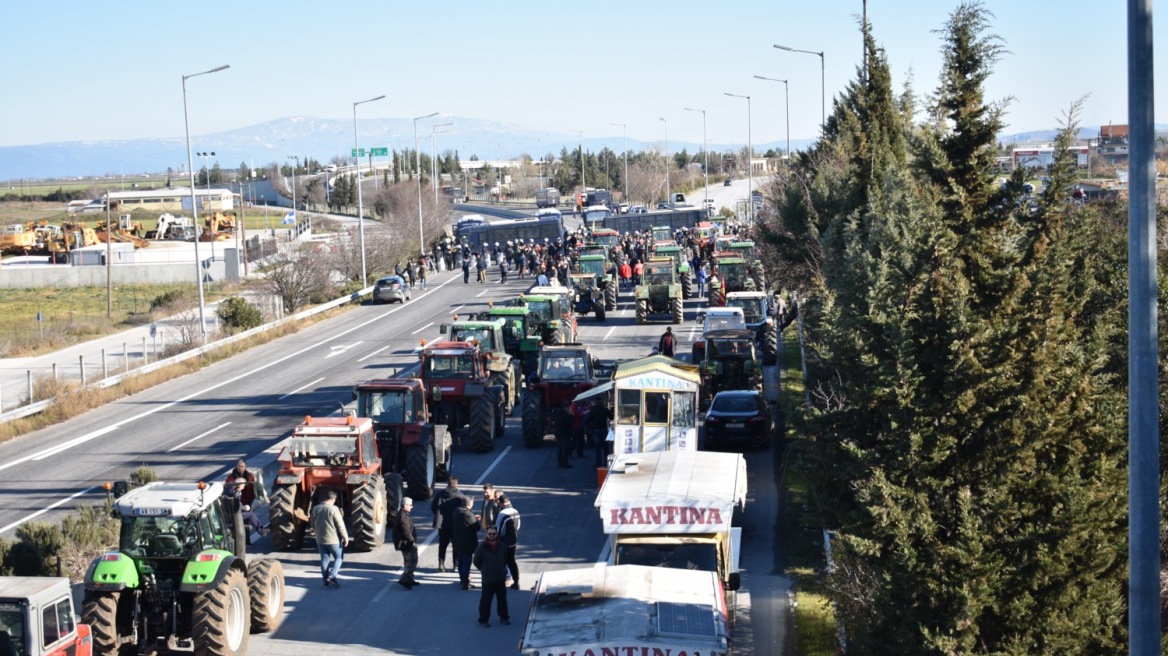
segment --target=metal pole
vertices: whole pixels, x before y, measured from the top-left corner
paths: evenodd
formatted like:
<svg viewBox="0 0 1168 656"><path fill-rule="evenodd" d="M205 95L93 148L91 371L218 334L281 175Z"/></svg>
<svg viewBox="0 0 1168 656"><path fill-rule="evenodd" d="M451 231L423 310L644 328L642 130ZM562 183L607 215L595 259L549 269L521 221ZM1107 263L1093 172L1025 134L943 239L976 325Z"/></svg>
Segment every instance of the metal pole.
<svg viewBox="0 0 1168 656"><path fill-rule="evenodd" d="M582 140L582 131L579 131L580 135L580 148L581 170L581 179L582 193L586 199L585 169L585 161ZM581 204L583 208L583 201Z"/></svg>
<svg viewBox="0 0 1168 656"><path fill-rule="evenodd" d="M79 355L79 361L80 381L83 386L86 382L84 359L84 355Z"/></svg>
<svg viewBox="0 0 1168 656"><path fill-rule="evenodd" d="M106 240L107 246L106 259L107 281L107 319L112 319L112 245L113 237L112 232L110 203L108 189L105 195L106 215ZM66 246L68 243L68 238L66 235Z"/></svg>
<svg viewBox="0 0 1168 656"><path fill-rule="evenodd" d="M789 123L789 87L788 80L784 79L771 78L758 75L754 75L756 79L779 82L783 83L785 88L785 107L786 129L786 140L787 144L786 153L786 166L788 174L790 169L790 161L791 153Z"/></svg>
<svg viewBox="0 0 1168 656"><path fill-rule="evenodd" d="M193 169L193 153L191 147L186 82L188 78L217 72L227 69L230 65L223 65L210 70L194 74L182 76L184 119L188 157L188 163L193 221L196 230L195 249L196 268L199 306L200 337L202 343L206 344L205 301L203 282L202 262L199 260L198 245L201 236L199 227L194 170Z"/></svg>
<svg viewBox="0 0 1168 656"><path fill-rule="evenodd" d="M725 91L725 95L732 97L743 98L747 99L748 109L748 138L747 157L748 179L748 194L747 198L748 206L748 223L752 225L754 216L753 211L753 169L752 162L753 154L751 130L751 100L749 95L734 94Z"/></svg>
<svg viewBox="0 0 1168 656"><path fill-rule="evenodd" d="M435 116L439 113L435 112L424 116L413 118L415 150L415 170L418 176L417 183L418 214L419 228L419 253L425 253L423 222L421 174L420 167L420 153L418 149L417 121Z"/></svg>
<svg viewBox="0 0 1168 656"><path fill-rule="evenodd" d="M143 365L148 364L147 349L147 340L146 336L142 336L142 351Z"/></svg>
<svg viewBox="0 0 1168 656"><path fill-rule="evenodd" d="M33 382L31 370L26 370L27 388L28 393L29 403L35 403Z"/></svg>
<svg viewBox="0 0 1168 656"><path fill-rule="evenodd" d="M665 183L665 199L667 204L672 205L672 199L670 179L670 159L668 151L668 127L667 120L663 117L658 118L664 123L665 139L664 153L665 159L665 170L666 176Z"/></svg>
<svg viewBox="0 0 1168 656"><path fill-rule="evenodd" d="M357 161L358 218L359 234L359 245L361 258L361 284L363 288L367 283L366 254L364 234L363 205L361 182L360 160L358 154ZM385 94L377 97L353 103L354 141L354 147L355 151L359 150L357 118L357 105L375 101L385 98ZM325 176L326 180L325 184L327 192L328 180L327 172Z"/></svg>
<svg viewBox="0 0 1168 656"><path fill-rule="evenodd" d="M701 112L703 119L703 148L704 158L705 180L705 201L703 209L709 212L708 179L708 151L706 135L706 111L703 109L695 109L686 107L685 110L695 112Z"/></svg>
<svg viewBox="0 0 1168 656"><path fill-rule="evenodd" d="M1153 27L1150 0L1128 0L1128 96L1130 129L1129 256L1129 446L1129 587L1130 591L1129 652L1132 656L1152 656L1161 650L1160 597L1158 442L1157 272L1154 131Z"/></svg>
<svg viewBox="0 0 1168 656"><path fill-rule="evenodd" d="M821 130L825 125L826 121L825 116L825 51L813 51L797 49L782 45L775 44L773 47L777 49L793 52L817 55L821 60ZM864 20L866 26L866 16Z"/></svg>
<svg viewBox="0 0 1168 656"><path fill-rule="evenodd" d="M108 375L108 365L107 360L106 349L102 348L101 350L102 372L102 377L107 379Z"/></svg>

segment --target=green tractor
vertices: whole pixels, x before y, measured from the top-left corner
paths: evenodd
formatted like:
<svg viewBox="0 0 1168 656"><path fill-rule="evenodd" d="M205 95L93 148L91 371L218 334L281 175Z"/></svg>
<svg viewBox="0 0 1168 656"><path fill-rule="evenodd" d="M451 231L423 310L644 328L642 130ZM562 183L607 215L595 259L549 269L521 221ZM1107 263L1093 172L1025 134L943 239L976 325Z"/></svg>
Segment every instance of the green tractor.
<svg viewBox="0 0 1168 656"><path fill-rule="evenodd" d="M729 251L742 258L748 265L749 276L754 285L754 289L758 291L764 291L768 288L766 274L755 244L752 240L743 240L741 241L732 241L729 246Z"/></svg>
<svg viewBox="0 0 1168 656"><path fill-rule="evenodd" d="M461 320L455 315L453 324L440 324L440 333L447 336L450 341L475 343L485 356L487 369L490 373L491 385L498 385L504 387L504 402L505 412L508 416L519 406L521 382L520 360L507 352L504 334L508 326L506 321L500 318L477 320Z"/></svg>
<svg viewBox="0 0 1168 656"><path fill-rule="evenodd" d="M751 291L758 291L754 280L750 274L750 267L744 259L736 255L725 255L718 258L716 275L711 276L708 295L708 306L713 307L725 306L726 294L734 292Z"/></svg>
<svg viewBox="0 0 1168 656"><path fill-rule="evenodd" d="M699 366L699 374L701 378L700 399L701 408L707 407L714 396L720 391L733 390L756 390L763 393L764 385L762 364L759 359L756 348L756 336L754 331L743 329L711 330L704 335L705 346L703 359Z"/></svg>
<svg viewBox="0 0 1168 656"><path fill-rule="evenodd" d="M576 321L570 293L541 293L552 290L546 287L535 287L532 294L520 295L518 303L528 308L535 319L543 343L551 345L576 342ZM564 292L569 292L568 288L562 288Z"/></svg>
<svg viewBox="0 0 1168 656"><path fill-rule="evenodd" d="M668 314L672 323L679 324L683 321L683 305L681 285L676 282L674 265L671 259L664 258L658 259L652 258L646 262L643 272L643 283L635 288L636 308L636 324L645 324L652 314Z"/></svg>
<svg viewBox="0 0 1168 656"><path fill-rule="evenodd" d="M654 247L653 257L668 257L673 260L677 279L681 283L682 298L687 299L691 298L693 283L690 262L686 259L684 250L674 242L668 244L658 245Z"/></svg>
<svg viewBox="0 0 1168 656"><path fill-rule="evenodd" d="M489 311L477 314L478 320L504 320L503 333L504 350L520 363L523 376L528 375L538 367L539 350L542 339L541 330L538 317L534 315L530 309L523 305L516 304L509 306L492 306Z"/></svg>
<svg viewBox="0 0 1168 656"><path fill-rule="evenodd" d="M585 255L578 258L575 273L570 274L570 281L575 293L576 299L574 309L577 316L594 312L598 321L605 321L607 311L616 310L617 300L617 284L610 271L609 262L601 255Z"/></svg>
<svg viewBox="0 0 1168 656"><path fill-rule="evenodd" d="M143 654L169 650L193 651L199 655L238 656L247 652L250 633L275 631L284 616L284 571L278 560L245 556L246 532L238 500L224 495L223 483L173 483L155 482L132 490L122 482L112 489L124 493L113 502L113 513L121 522L118 548L95 559L84 578L83 621L91 626L95 654Z"/></svg>

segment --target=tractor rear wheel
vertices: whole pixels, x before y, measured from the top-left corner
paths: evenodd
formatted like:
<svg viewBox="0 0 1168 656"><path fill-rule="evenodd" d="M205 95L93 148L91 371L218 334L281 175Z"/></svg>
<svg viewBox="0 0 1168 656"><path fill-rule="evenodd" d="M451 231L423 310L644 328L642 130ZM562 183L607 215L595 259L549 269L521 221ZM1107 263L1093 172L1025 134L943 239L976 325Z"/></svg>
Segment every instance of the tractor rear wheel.
<svg viewBox="0 0 1168 656"><path fill-rule="evenodd" d="M766 365L773 365L777 364L778 353L777 336L777 327L772 323L765 326L762 331L762 336L763 342L762 346L763 362Z"/></svg>
<svg viewBox="0 0 1168 656"><path fill-rule="evenodd" d="M403 483L401 475L397 473L391 473L383 476L384 486L386 490L387 510L387 514L396 517L401 508L403 496Z"/></svg>
<svg viewBox="0 0 1168 656"><path fill-rule="evenodd" d="M638 299L636 306L636 324L642 324L646 323L648 315L648 299Z"/></svg>
<svg viewBox="0 0 1168 656"><path fill-rule="evenodd" d="M550 334L548 342L549 344L554 345L561 344L563 341L563 336L561 330L557 329L556 331Z"/></svg>
<svg viewBox="0 0 1168 656"><path fill-rule="evenodd" d="M470 446L473 451L483 453L493 451L495 444L495 428L496 424L495 413L496 402L492 394L484 389L484 394L475 400L471 406L467 429Z"/></svg>
<svg viewBox="0 0 1168 656"><path fill-rule="evenodd" d="M269 508L271 535L274 548L279 551L297 551L302 545L306 526L305 522L297 518L295 513L300 493L299 488L294 485L279 485L271 496Z"/></svg>
<svg viewBox="0 0 1168 656"><path fill-rule="evenodd" d="M683 310L683 301L679 298L674 298L670 300L671 319L673 324L678 324L682 323L684 317Z"/></svg>
<svg viewBox="0 0 1168 656"><path fill-rule="evenodd" d="M542 393L535 391L528 391L523 397L522 419L523 441L526 448L536 448L541 446L544 440L544 430L545 426L542 403Z"/></svg>
<svg viewBox="0 0 1168 656"><path fill-rule="evenodd" d="M496 396L495 415L496 422L495 427L495 431L496 439L500 439L504 436L506 427L506 418L510 413L508 393L506 386L494 387ZM490 393L490 388L487 392Z"/></svg>
<svg viewBox="0 0 1168 656"><path fill-rule="evenodd" d="M433 445L413 445L406 448L405 469L404 478L408 488L409 496L416 501L430 499L433 494L434 483L436 476L436 469Z"/></svg>
<svg viewBox="0 0 1168 656"><path fill-rule="evenodd" d="M725 305L725 299L723 290L719 287L710 289L708 304L709 307L721 307Z"/></svg>
<svg viewBox="0 0 1168 656"><path fill-rule="evenodd" d="M692 294L692 286L690 276L686 272L681 278L682 298L687 299L691 298Z"/></svg>
<svg viewBox="0 0 1168 656"><path fill-rule="evenodd" d="M617 289L615 279L614 279L605 287L604 302L604 309L607 311L614 311L617 307Z"/></svg>
<svg viewBox="0 0 1168 656"><path fill-rule="evenodd" d="M81 621L91 627L91 634L95 653L106 654L119 654L118 642L120 636L117 618L121 592L86 592L82 605ZM129 649L124 645L119 652L124 653Z"/></svg>
<svg viewBox="0 0 1168 656"><path fill-rule="evenodd" d="M489 384L493 386L500 386L503 390L503 399L504 417L509 416L513 409L513 402L510 383L507 376L499 371L491 375Z"/></svg>
<svg viewBox="0 0 1168 656"><path fill-rule="evenodd" d="M386 497L384 481L381 477L374 477L373 482L359 485L353 495L349 515L349 522L353 532L352 545L354 551L373 551L384 543L386 528Z"/></svg>
<svg viewBox="0 0 1168 656"><path fill-rule="evenodd" d="M284 570L281 562L274 559L265 558L253 560L250 564L247 575L247 580L251 606L251 632L262 633L274 631L281 623L284 616L284 593L285 587Z"/></svg>
<svg viewBox="0 0 1168 656"><path fill-rule="evenodd" d="M199 656L233 656L246 654L249 640L250 608L248 589L243 573L236 569L231 569L223 579L212 589L196 594L192 614L192 633L195 653Z"/></svg>

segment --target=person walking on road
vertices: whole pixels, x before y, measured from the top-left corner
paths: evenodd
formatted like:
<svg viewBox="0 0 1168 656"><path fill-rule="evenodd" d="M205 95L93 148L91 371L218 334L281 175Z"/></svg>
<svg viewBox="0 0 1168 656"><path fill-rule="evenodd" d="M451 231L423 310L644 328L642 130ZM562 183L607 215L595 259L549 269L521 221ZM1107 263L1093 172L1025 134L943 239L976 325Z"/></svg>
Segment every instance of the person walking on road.
<svg viewBox="0 0 1168 656"><path fill-rule="evenodd" d="M472 514L473 498L466 496L462 498L464 505L456 510L453 516L452 546L462 589L467 590L471 588L470 579L470 572L472 557L478 543L478 532L481 527L481 517Z"/></svg>
<svg viewBox="0 0 1168 656"><path fill-rule="evenodd" d="M517 536L521 526L520 514L513 508L509 499L505 494L498 494L497 499L500 506L499 514L496 524L502 544L506 547L506 560L512 582L511 588L519 590L519 571L516 559L517 541Z"/></svg>
<svg viewBox="0 0 1168 656"><path fill-rule="evenodd" d="M472 557L473 564L480 572L482 586L479 605L478 622L483 628L489 628L489 618L493 599L497 599L497 611L501 624L510 625L507 597L506 579L507 571L506 548L499 539L499 530L493 526L486 530L486 539L476 547Z"/></svg>
<svg viewBox="0 0 1168 656"><path fill-rule="evenodd" d="M343 547L347 546L349 539L342 512L336 505L337 494L336 490L330 489L325 491L323 499L312 509L311 524L316 537L317 546L321 559L321 574L324 581L324 587L340 587L337 577L343 558Z"/></svg>
<svg viewBox="0 0 1168 656"><path fill-rule="evenodd" d="M424 290L427 288L427 268L425 260L419 260L418 273L417 273L421 288Z"/></svg>
<svg viewBox="0 0 1168 656"><path fill-rule="evenodd" d="M665 355L669 357L673 357L675 353L676 340L672 332L671 327L667 327L665 332L660 339L658 350L660 354Z"/></svg>
<svg viewBox="0 0 1168 656"><path fill-rule="evenodd" d="M574 419L568 409L562 406L558 406L553 409L553 427L557 449L557 463L559 468L571 468L570 459L571 455Z"/></svg>
<svg viewBox="0 0 1168 656"><path fill-rule="evenodd" d="M433 527L437 529L439 538L438 559L438 572L445 572L446 553L452 539L453 521L453 516L456 509L462 506L462 494L458 487L458 479L452 475L448 480L448 486L434 497L430 504L434 516Z"/></svg>
<svg viewBox="0 0 1168 656"><path fill-rule="evenodd" d="M462 263L462 268L464 284L469 284L470 263L468 259L463 258Z"/></svg>
<svg viewBox="0 0 1168 656"><path fill-rule="evenodd" d="M393 542L395 549L402 554L403 564L403 571L398 583L409 590L419 583L414 576L418 561L418 550L416 542L416 530L410 513L413 506L413 499L407 496L402 499L402 506L393 530Z"/></svg>

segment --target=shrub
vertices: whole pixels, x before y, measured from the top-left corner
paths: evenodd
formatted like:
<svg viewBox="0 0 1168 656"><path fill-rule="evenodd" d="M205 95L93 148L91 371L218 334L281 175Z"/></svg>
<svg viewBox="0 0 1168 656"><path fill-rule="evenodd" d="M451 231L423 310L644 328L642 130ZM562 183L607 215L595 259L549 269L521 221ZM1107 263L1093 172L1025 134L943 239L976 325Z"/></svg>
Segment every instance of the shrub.
<svg viewBox="0 0 1168 656"><path fill-rule="evenodd" d="M6 553L4 566L17 576L51 576L56 575L61 550L65 542L64 536L59 526L41 522L28 522L18 527L16 533L17 541Z"/></svg>
<svg viewBox="0 0 1168 656"><path fill-rule="evenodd" d="M129 479L135 487L158 481L159 479L155 471L149 468L145 463L133 471L130 475Z"/></svg>
<svg viewBox="0 0 1168 656"><path fill-rule="evenodd" d="M259 326L263 323L262 313L256 305L239 296L232 296L220 302L216 311L220 323L230 331L245 330Z"/></svg>
<svg viewBox="0 0 1168 656"><path fill-rule="evenodd" d="M186 291L179 289L174 289L160 294L151 300L150 305L150 311L156 311L169 309L186 302Z"/></svg>

